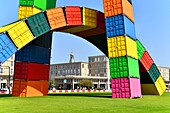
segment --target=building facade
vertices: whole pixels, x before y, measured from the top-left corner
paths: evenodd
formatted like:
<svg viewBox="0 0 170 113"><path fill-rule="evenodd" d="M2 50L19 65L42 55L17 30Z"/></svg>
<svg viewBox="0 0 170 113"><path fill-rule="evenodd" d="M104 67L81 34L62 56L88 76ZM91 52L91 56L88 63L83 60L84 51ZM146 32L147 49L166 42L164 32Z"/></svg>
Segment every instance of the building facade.
<svg viewBox="0 0 170 113"><path fill-rule="evenodd" d="M7 86L9 82L9 77L10 79L10 83L12 83L13 76L14 72L14 63L15 55L14 55L10 57L7 61L2 64L1 63L0 70L0 90L8 89L7 88Z"/></svg>
<svg viewBox="0 0 170 113"><path fill-rule="evenodd" d="M53 64L51 66L51 77L54 81L55 79L56 87L59 89L73 89L77 88L77 82L79 82L81 77L84 76L82 77L87 77L89 72L88 69L88 63L86 62L73 62L69 63L55 64Z"/></svg>
<svg viewBox="0 0 170 113"><path fill-rule="evenodd" d="M71 54L70 57L69 63L56 64L52 64L50 68L50 80L53 81L54 81L55 87L58 89L79 89L78 84L81 80L89 80L93 83L94 87L93 88L111 89L110 88L110 80L109 69L109 65L108 61L109 61L107 57L103 55L104 56L92 56L88 58L89 62L72 62L74 61L74 55ZM73 59L71 59L72 57Z"/></svg>
<svg viewBox="0 0 170 113"><path fill-rule="evenodd" d="M164 67L158 66L158 68L162 76L163 77L166 84L166 86L169 90L170 88L170 68L168 67Z"/></svg>
<svg viewBox="0 0 170 113"><path fill-rule="evenodd" d="M98 56L92 56L88 57L89 67L89 76L93 77L97 77L96 78L94 81L98 82L96 83L98 84L94 84L95 87L105 89L110 89L110 73L109 64L109 60L105 55L102 55ZM104 77L103 78L103 79L100 78ZM97 79L98 77L100 79Z"/></svg>

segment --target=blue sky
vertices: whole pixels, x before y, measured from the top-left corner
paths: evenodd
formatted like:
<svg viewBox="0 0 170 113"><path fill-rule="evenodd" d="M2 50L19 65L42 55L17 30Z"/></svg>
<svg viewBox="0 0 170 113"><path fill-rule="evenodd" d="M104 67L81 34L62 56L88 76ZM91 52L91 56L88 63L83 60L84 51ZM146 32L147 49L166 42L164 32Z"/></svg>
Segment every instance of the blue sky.
<svg viewBox="0 0 170 113"><path fill-rule="evenodd" d="M162 66L169 66L170 68L170 35L169 37L170 29L170 10L169 6L170 4L170 0L164 0L164 2L157 0L158 1L152 0L143 0L139 2L139 0L133 0L134 11L135 19L136 34L138 39L143 43L147 50L153 58L156 64ZM51 63L53 63L68 62L69 58L70 51L74 52L76 61L87 61L89 56L97 55L101 55L102 53L95 47L91 44L84 40L79 37L63 33L54 33L52 51L52 58ZM17 16L18 8L19 4L18 3L19 0L1 0L0 3L0 26L2 26L9 23L17 20ZM57 6L66 6L70 5L81 6L87 7L103 11L103 6L102 1L104 0L58 0L57 2Z"/></svg>

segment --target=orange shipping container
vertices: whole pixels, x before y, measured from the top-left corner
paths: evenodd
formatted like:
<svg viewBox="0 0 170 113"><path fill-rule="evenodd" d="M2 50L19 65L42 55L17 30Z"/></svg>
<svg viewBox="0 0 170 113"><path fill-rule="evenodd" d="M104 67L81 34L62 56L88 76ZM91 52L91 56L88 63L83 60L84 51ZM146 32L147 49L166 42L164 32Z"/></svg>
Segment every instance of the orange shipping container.
<svg viewBox="0 0 170 113"><path fill-rule="evenodd" d="M21 80L17 79L19 80L14 80L13 84L14 82L14 84L12 92L12 96L28 97L33 96L44 96L48 95L48 81L27 81L27 82L23 80Z"/></svg>
<svg viewBox="0 0 170 113"><path fill-rule="evenodd" d="M27 82L24 80L14 80L13 83L12 96L26 96L26 92Z"/></svg>
<svg viewBox="0 0 170 113"><path fill-rule="evenodd" d="M47 13L47 16L51 29L54 29L66 26L66 21L62 7L57 7L59 8L55 8L53 9L47 10L46 15Z"/></svg>
<svg viewBox="0 0 170 113"><path fill-rule="evenodd" d="M123 13L124 14L133 22L134 22L134 17L132 4L129 4L131 3L127 0L103 0L104 4L105 17L108 17L118 15Z"/></svg>
<svg viewBox="0 0 170 113"><path fill-rule="evenodd" d="M48 94L48 82L46 81L28 81L27 86L27 97L30 96L47 96Z"/></svg>

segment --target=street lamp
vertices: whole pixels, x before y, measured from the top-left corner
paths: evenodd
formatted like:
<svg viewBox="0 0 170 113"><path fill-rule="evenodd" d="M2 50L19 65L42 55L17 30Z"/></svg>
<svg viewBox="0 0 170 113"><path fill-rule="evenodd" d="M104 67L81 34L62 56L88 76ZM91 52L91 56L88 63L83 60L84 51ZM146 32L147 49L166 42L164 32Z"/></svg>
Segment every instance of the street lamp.
<svg viewBox="0 0 170 113"><path fill-rule="evenodd" d="M8 83L8 87L9 93L10 95L10 66L2 66L2 64L0 64L0 67L4 67L8 68L9 77L8 75L9 78L7 79L9 79Z"/></svg>

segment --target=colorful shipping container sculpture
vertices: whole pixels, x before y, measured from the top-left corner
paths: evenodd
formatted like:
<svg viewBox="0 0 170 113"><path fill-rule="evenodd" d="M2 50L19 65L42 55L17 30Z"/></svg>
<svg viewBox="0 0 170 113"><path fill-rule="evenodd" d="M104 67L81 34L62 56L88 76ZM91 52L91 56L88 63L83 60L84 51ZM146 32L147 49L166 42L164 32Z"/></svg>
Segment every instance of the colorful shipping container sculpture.
<svg viewBox="0 0 170 113"><path fill-rule="evenodd" d="M48 94L48 87L49 73L51 49L52 36L52 32L59 31L73 34L81 37L90 42L100 49L105 55L109 57L111 82L112 90L112 98L138 98L142 96L142 94L149 94L162 95L166 88L163 78L160 75L160 73L151 57L139 40L136 37L135 31L133 9L131 0L103 0L104 8L104 13L84 7L72 6L61 7L55 8L56 0L20 0L20 3L18 17L19 20L0 28L0 39L1 43L0 50L0 62L3 63L16 52L15 62L14 85L12 92L12 96L43 96Z"/></svg>

